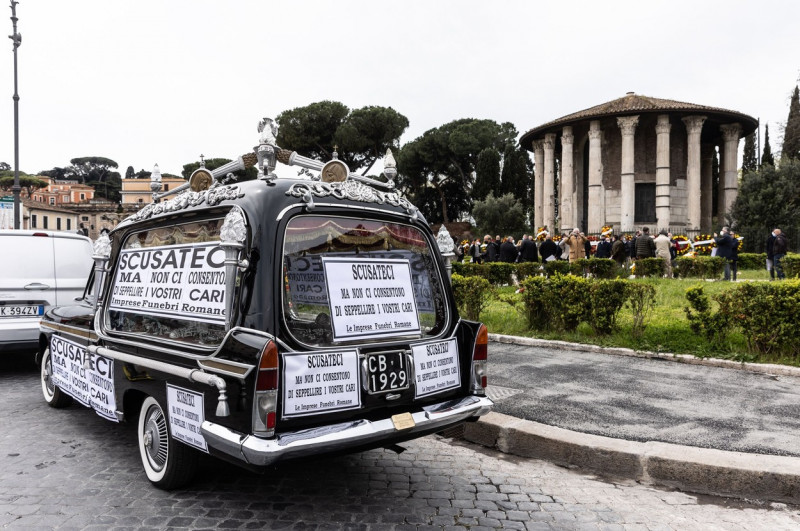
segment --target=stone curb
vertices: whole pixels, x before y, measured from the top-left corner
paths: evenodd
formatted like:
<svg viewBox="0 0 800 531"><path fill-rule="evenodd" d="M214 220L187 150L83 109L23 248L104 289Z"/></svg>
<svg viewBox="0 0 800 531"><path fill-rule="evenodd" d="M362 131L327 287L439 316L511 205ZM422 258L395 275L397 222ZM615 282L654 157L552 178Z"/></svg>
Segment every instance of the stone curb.
<svg viewBox="0 0 800 531"><path fill-rule="evenodd" d="M800 458L708 449L657 442L636 442L576 432L493 412L482 417L478 422L466 424L464 434L466 440L510 454L546 460L557 464L615 477L630 479L646 484L670 487L683 491L796 504L800 503ZM611 348L557 341L490 334L489 339L496 342L551 348L562 348L607 354L668 360L678 362L743 370L767 374L800 377L800 368L777 365L742 363L710 358L638 351L625 348Z"/></svg>
<svg viewBox="0 0 800 531"><path fill-rule="evenodd" d="M648 351L639 351L627 348L615 347L605 347L594 345L551 340L494 334L489 334L489 340L502 343L549 348L558 348L613 355L666 360L682 363L734 369L778 376L791 376L800 378L800 367L771 364L761 364L745 362L739 362L714 358L702 358L691 355L652 352Z"/></svg>
<svg viewBox="0 0 800 531"><path fill-rule="evenodd" d="M464 438L468 441L515 455L546 460L561 465L619 478L631 479L645 484L675 488L682 491L796 504L800 503L800 458L735 452L691 447L658 442L635 442L576 432L492 412L482 417L478 422L466 424Z"/></svg>

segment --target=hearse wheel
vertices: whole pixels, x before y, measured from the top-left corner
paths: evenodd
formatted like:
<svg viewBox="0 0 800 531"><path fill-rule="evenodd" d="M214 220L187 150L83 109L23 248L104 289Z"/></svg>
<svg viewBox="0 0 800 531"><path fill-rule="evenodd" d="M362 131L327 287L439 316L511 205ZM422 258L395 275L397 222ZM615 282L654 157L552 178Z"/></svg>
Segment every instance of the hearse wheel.
<svg viewBox="0 0 800 531"><path fill-rule="evenodd" d="M177 488L186 484L191 480L197 467L197 453L186 445L171 438L169 434L168 419L157 400L148 396L144 401L140 410L138 425L138 444L143 465L148 478L155 486L167 490Z"/></svg>
<svg viewBox="0 0 800 531"><path fill-rule="evenodd" d="M72 398L55 385L52 379L53 371L51 357L49 347L43 353L40 371L41 386L43 395L45 400L50 407L57 408L64 408L68 406L72 403Z"/></svg>

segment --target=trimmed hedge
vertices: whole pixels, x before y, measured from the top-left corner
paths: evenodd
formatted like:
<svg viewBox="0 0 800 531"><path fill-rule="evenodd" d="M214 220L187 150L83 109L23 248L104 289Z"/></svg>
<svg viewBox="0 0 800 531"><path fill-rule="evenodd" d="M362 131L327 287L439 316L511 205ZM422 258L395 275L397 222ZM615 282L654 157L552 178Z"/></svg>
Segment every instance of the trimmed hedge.
<svg viewBox="0 0 800 531"><path fill-rule="evenodd" d="M677 278L690 278L719 279L724 269L725 260L721 257L699 256L695 257L680 257L675 260L673 264L673 275Z"/></svg>
<svg viewBox="0 0 800 531"><path fill-rule="evenodd" d="M475 321L479 320L481 312L486 308L490 301L494 291L488 280L480 276L463 276L454 272L451 276L451 281L454 297L460 312L464 314L467 319Z"/></svg>
<svg viewBox="0 0 800 531"><path fill-rule="evenodd" d="M787 254L781 261L782 268L785 274L786 278L796 278L800 277L800 255L796 254Z"/></svg>
<svg viewBox="0 0 800 531"><path fill-rule="evenodd" d="M634 273L637 278L656 277L662 277L664 274L664 258L644 258L642 259L637 259L634 264Z"/></svg>
<svg viewBox="0 0 800 531"><path fill-rule="evenodd" d="M531 328L539 330L556 329L572 331L583 321L588 322L597 334L609 334L616 328L618 314L627 299L627 281L619 280L604 280L588 279L572 275L556 275L548 278L540 277L529 277L522 282L523 311Z"/></svg>

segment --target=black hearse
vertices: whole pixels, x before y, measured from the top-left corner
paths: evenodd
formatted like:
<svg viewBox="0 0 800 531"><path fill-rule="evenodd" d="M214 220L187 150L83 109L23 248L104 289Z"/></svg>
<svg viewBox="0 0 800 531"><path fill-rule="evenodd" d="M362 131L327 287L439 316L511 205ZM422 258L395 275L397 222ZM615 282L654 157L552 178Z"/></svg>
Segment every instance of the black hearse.
<svg viewBox="0 0 800 531"><path fill-rule="evenodd" d="M259 125L260 143L253 151L216 170L197 169L183 189L160 194L157 179L152 182L154 200L94 244L95 269L82 299L76 305L55 307L42 319L39 353L42 392L48 404L59 409L77 401L109 420L137 422L140 454L148 479L160 488L174 488L190 481L199 451L260 471L284 459L390 445L475 420L493 406L486 396L487 327L459 318L438 243L419 211L393 188L394 161L387 151L385 181L355 175L337 158L324 164L281 149L275 143L276 125L266 118ZM278 178L274 172L277 161L302 168L299 178ZM257 166L258 179L238 182L231 172Z"/></svg>

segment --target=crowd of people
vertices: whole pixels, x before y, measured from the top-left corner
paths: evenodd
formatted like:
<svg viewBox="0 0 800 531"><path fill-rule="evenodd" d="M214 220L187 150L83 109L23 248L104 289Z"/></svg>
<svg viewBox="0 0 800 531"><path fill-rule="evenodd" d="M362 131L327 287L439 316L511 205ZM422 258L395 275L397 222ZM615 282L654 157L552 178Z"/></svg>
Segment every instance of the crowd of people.
<svg viewBox="0 0 800 531"><path fill-rule="evenodd" d="M473 263L498 262L547 262L555 260L568 260L572 262L584 258L606 258L614 260L620 267L628 267L640 259L655 257L664 259L664 275L672 278L672 265L678 254L680 242L666 230L661 230L655 237L651 235L648 227L644 227L628 239L605 231L597 242L593 254L592 243L580 229L576 228L557 239L547 232L540 233L538 238L525 233L519 241L510 236L505 237L485 235L483 240L466 241L456 247L457 260ZM738 251L740 242L728 227L723 227L720 232L712 234L715 247L714 255L725 259L724 280L736 280L738 272ZM787 253L787 239L780 229L776 227L766 240L767 266L771 280L786 278L780 262Z"/></svg>

